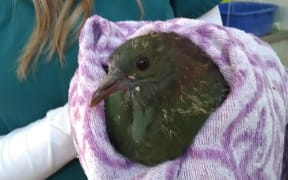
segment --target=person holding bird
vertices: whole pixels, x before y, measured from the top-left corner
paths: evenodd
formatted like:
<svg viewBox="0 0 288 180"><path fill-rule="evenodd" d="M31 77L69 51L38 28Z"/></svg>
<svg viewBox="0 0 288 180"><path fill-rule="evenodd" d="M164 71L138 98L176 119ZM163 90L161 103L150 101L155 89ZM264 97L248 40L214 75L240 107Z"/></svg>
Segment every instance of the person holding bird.
<svg viewBox="0 0 288 180"><path fill-rule="evenodd" d="M129 20L164 20L176 17L201 18L211 22L221 24L221 19L217 5L221 0L190 1L178 0L166 0L156 1L152 0L98 1L89 0L77 1L69 0L48 1L44 0L38 1L18 0L14 1L0 1L0 36L3 44L0 50L1 61L0 72L0 81L1 85L0 92L0 179L87 179L76 157L76 152L72 140L67 104L69 83L77 67L78 39L80 30L85 20L92 14L97 14L112 21ZM143 137L147 132L146 124L138 131L141 124L134 123L133 138L137 142L144 141ZM145 58L139 62L139 69L145 69L148 65ZM135 88L141 91L146 89L140 86Z"/></svg>

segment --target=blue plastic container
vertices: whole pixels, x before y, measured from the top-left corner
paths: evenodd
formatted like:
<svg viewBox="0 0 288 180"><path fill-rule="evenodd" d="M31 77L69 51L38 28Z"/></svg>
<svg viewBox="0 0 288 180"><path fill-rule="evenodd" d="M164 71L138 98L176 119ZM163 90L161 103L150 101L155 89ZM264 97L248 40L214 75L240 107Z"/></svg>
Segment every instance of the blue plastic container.
<svg viewBox="0 0 288 180"><path fill-rule="evenodd" d="M258 36L262 36L267 34L271 32L274 19L275 11L276 11L278 7L276 5L264 3L241 2L232 2L230 3L224 3L219 6L222 19L223 23L225 26L234 27L245 31L249 33L252 33Z"/></svg>

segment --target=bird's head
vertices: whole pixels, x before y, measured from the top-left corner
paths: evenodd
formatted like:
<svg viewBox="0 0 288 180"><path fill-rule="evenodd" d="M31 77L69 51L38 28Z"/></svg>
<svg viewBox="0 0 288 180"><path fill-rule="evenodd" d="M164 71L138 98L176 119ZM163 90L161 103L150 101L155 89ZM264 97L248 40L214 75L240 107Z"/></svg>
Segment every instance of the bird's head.
<svg viewBox="0 0 288 180"><path fill-rule="evenodd" d="M176 42L182 37L174 33L161 33L153 32L148 34L131 39L118 47L111 55L108 62L108 73L94 94L91 101L90 106L92 107L96 105L101 101L116 91L127 90L139 91L149 87L149 85L162 83L166 81L170 81L175 78L177 69L175 57L181 52L177 50Z"/></svg>
<svg viewBox="0 0 288 180"><path fill-rule="evenodd" d="M126 91L129 93L121 93L109 98L106 104L107 130L111 141L117 150L122 153L130 159L149 165L154 165L165 160L175 158L182 154L192 141L198 131L209 116L224 100L228 92L227 84L221 74L217 66L213 62L209 55L189 38L175 33L162 33L154 32L145 35L136 37L127 41L114 50L109 58L107 74L93 95L91 101L90 108L96 105L101 101L113 93L119 91ZM173 147L171 151L167 147Z"/></svg>

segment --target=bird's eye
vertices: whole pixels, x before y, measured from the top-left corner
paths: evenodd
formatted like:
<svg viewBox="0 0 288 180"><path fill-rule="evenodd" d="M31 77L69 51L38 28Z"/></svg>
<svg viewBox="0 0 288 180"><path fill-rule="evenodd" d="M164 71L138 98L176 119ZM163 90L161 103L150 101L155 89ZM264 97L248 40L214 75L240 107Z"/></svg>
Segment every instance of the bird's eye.
<svg viewBox="0 0 288 180"><path fill-rule="evenodd" d="M141 57L137 59L136 63L136 67L140 70L142 71L148 69L150 64L149 59L146 57Z"/></svg>

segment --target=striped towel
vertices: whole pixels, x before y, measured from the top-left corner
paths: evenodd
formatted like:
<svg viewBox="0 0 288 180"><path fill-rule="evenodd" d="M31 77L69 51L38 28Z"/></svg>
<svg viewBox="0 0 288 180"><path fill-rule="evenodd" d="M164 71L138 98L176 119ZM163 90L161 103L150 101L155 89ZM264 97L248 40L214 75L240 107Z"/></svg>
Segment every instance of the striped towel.
<svg viewBox="0 0 288 180"><path fill-rule="evenodd" d="M286 143L286 153L284 157L285 126L288 122L288 70L283 66L275 53L269 45L252 35L236 29L210 24L203 21L181 18L173 19L166 21L131 21L111 22L98 16L91 16L86 22L81 32L78 59L79 66L72 79L69 92L69 102L72 130L72 134L81 164L88 178L98 180L113 179L156 179L160 180L181 179L202 179L207 180L212 179L227 180L238 179L265 179L270 180L279 179L288 177L284 172L288 171L287 166L284 162L288 161L288 148ZM96 108L89 108L91 96L105 75L103 68L109 56L113 50L128 39L149 33L150 32L174 32L187 37L207 53L219 68L230 87L230 93L225 101L209 118L199 132L185 154L175 160L165 162L153 167L147 167L128 160L123 156L115 151L108 138L105 126L104 106L102 101ZM286 127L286 141L288 135Z"/></svg>

